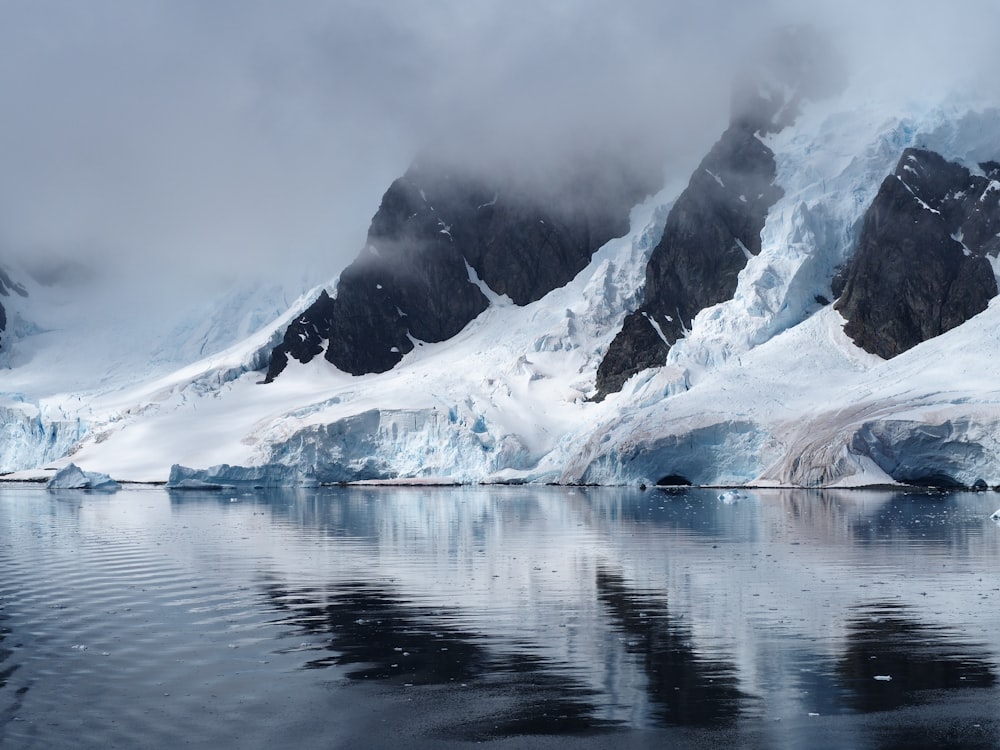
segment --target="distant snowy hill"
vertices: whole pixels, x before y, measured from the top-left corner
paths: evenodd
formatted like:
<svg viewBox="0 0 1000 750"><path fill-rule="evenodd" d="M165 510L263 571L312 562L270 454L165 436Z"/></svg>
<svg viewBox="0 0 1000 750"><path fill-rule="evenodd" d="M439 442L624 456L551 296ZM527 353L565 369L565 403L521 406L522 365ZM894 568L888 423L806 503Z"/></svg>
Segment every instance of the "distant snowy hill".
<svg viewBox="0 0 1000 750"><path fill-rule="evenodd" d="M225 349L274 321L287 311L290 301L284 288L259 284L240 284L193 305L176 306L169 298L158 300L143 287L123 288L114 281L76 267L59 265L45 268L18 269L16 291L7 302L7 327L0 340L0 470L9 471L41 466L67 455L85 435L93 436L92 424L107 417L101 410L101 401L131 386L174 372L187 364Z"/></svg>
<svg viewBox="0 0 1000 750"><path fill-rule="evenodd" d="M424 290L399 291L411 277L385 282L366 272L358 275L399 327L378 351L392 360L353 376L319 353L331 350L333 332L311 316L322 298L324 315L345 292L345 276L290 303L261 305L267 294L240 295L126 355L94 357L86 385L42 374L61 371L58 356L35 334L5 340L2 467L23 477L70 463L123 480L166 481L173 463L195 468L175 476L221 484L410 479L467 482L646 483L844 485L902 482L1000 486L1000 305L994 273L1000 228L1000 111L964 102L892 110L845 95L800 106L793 125L728 132L692 175L670 175L666 186L634 207L622 235L579 252L537 293L517 297L455 245L447 216L415 215L431 193L412 181L395 217L435 236L459 286L477 301L446 336L420 338L404 325ZM465 195L471 220L494 194ZM263 384L278 343L285 365ZM312 336L311 357L296 356L293 345ZM513 215L544 223L548 218L518 209ZM512 231L521 252L532 236Z"/></svg>

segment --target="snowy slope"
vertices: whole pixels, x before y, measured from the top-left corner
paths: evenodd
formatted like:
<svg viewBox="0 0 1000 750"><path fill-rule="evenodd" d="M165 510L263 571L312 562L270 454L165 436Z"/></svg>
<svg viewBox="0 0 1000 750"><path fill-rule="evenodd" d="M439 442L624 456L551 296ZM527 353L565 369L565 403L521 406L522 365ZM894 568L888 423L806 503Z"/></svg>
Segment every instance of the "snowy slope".
<svg viewBox="0 0 1000 750"><path fill-rule="evenodd" d="M323 480L358 479L397 474L471 481L515 475L536 479L539 460L555 449L565 435L608 409L586 402L599 356L627 307L635 303L645 259L660 234L668 205L663 193L633 211L633 233L607 244L575 281L532 305L518 307L490 292L492 306L454 338L439 344L419 344L397 368L382 374L355 377L340 372L321 358L303 366L294 361L276 382L260 386L261 373L249 369L248 351L262 351L271 334L266 330L249 345L240 345L153 383L103 397L93 406L107 415L94 425L72 460L83 466L102 465L116 477L165 481L171 463L204 466L215 464L295 463L314 454L330 453L329 467L319 466L318 477ZM245 370L236 378L221 378L219 373L236 373Z"/></svg>
<svg viewBox="0 0 1000 750"><path fill-rule="evenodd" d="M303 365L293 362L275 383L258 385L269 344L310 298L304 297L281 320L222 352L154 379L104 387L81 403L79 391L54 391L36 402L67 424L80 419L71 461L122 480L166 480L172 463L204 468L218 464L293 467L301 480L344 481L401 477L462 481L540 481L649 484L670 475L701 484L843 485L946 478L953 482L999 484L1000 361L994 355L1000 335L1000 306L995 302L980 316L887 362L864 352L843 335L839 314L826 304L834 271L851 253L862 215L906 146L920 146L967 164L1000 156L1000 112L955 104L887 112L882 104L859 105L813 104L793 127L769 138L784 195L770 212L762 236L762 252L746 264L733 299L699 313L688 335L674 346L665 367L640 373L601 403L590 402L598 362L626 313L637 306L647 259L687 175L674 175L670 185L633 211L631 233L604 246L573 282L522 308L484 288L492 305L454 338L439 344L420 344L390 372L353 378L320 359ZM47 438L25 433L6 444L23 469L33 450L44 464L64 465L38 448Z"/></svg>
<svg viewBox="0 0 1000 750"><path fill-rule="evenodd" d="M174 372L185 365L240 342L241 350L253 341L246 338L289 312L288 291L275 285L237 284L195 304L176 304L170 297L159 299L145 288L124 288L109 277L86 278L65 284L40 284L23 270L19 275L28 295L7 301L9 324L0 353L0 470L11 471L44 465L67 454L95 424L110 418L104 405L124 390Z"/></svg>

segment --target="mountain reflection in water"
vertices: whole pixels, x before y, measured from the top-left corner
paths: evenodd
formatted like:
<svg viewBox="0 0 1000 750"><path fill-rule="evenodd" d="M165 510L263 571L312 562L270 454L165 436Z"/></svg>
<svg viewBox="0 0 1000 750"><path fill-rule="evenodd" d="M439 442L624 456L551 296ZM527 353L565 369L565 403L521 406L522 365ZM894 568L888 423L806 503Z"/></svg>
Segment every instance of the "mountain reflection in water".
<svg viewBox="0 0 1000 750"><path fill-rule="evenodd" d="M347 582L325 591L284 589L280 584L265 584L265 590L276 608L288 614L279 624L296 626L306 634L324 637L322 648L329 654L307 660L303 668L347 667L346 677L353 680L383 680L399 686L457 685L483 691L506 693L514 699L500 714L487 716L478 722L467 716L450 734L471 739L523 734L564 734L596 731L616 724L595 717L594 692L559 673L559 665L532 654L491 648L485 636L449 624L455 613L412 605L364 583Z"/></svg>
<svg viewBox="0 0 1000 750"><path fill-rule="evenodd" d="M563 732L632 725L724 727L746 717L766 717L791 694L807 713L838 714L887 710L913 704L927 691L995 687L994 658L986 647L959 638L955 629L923 623L900 603L857 603L859 597L840 593L858 571L839 559L842 546L883 544L870 561L877 564L903 540L921 549L934 544L948 551L981 543L982 517L957 506L952 496L893 493L750 493L739 507L723 504L705 490L654 492L629 498L603 490L570 491L552 496L530 490L495 493L466 492L454 503L437 504L426 490L395 500L380 490L365 490L346 504L294 503L294 522L342 538L370 538L383 562L399 558L419 566L421 558L445 559L497 594L497 573L489 583L478 569L484 560L517 553L526 556L517 570L546 568L533 563L533 551L559 548L586 561L576 572L592 571L592 585L579 578L567 589L552 592L560 606L548 611L539 600L533 616L549 615L527 639L504 636L504 621L517 622L502 596L490 603L491 619L456 593L453 606L421 606L420 577L399 576L392 591L359 581L346 581L319 593L267 583L270 597L283 608L296 601L288 620L310 633L325 632L327 654L305 665L349 667L351 679L379 679L406 685L462 683L486 691L500 684L519 697L520 710L543 705L534 725L518 720L497 724L497 734L521 730ZM698 641L706 625L692 609L693 576L707 577L701 588L747 602L754 584L768 583L767 611L806 606L830 633L840 633L836 642L807 648L811 633L786 633L791 617L772 616L747 628L748 611L728 611L729 623L714 623L723 634ZM756 685L744 675L748 640L738 636L750 632L759 642L753 660L768 659L779 635L792 639L781 644L793 673ZM552 658L550 641L565 632L565 608L588 614L592 650ZM641 712L620 710L629 688L646 696ZM793 581L775 580L761 565L793 565ZM839 622L828 618L838 598L844 603ZM667 605L671 592L681 603L675 616ZM470 580L456 575L448 584L468 588ZM674 570L682 574L685 583L673 586ZM437 593L442 581L424 581ZM651 586L649 570L662 571ZM780 590L797 587L789 600Z"/></svg>
<svg viewBox="0 0 1000 750"><path fill-rule="evenodd" d="M626 634L625 651L641 658L648 682L647 689L654 704L656 718L665 724L712 726L721 726L732 722L739 713L741 700L748 698L739 690L736 667L721 660L702 657L694 651L692 633L672 621L660 593L631 590L622 577L602 568L598 568L597 587L599 599L607 608L616 627Z"/></svg>
<svg viewBox="0 0 1000 750"><path fill-rule="evenodd" d="M909 607L898 604L878 604L859 608L847 624L846 646L837 666L838 677L848 692L848 702L854 710L867 712L888 710L928 700L927 691L990 688L997 686L996 667L989 651L981 644L968 643L954 630L924 623L914 617Z"/></svg>
<svg viewBox="0 0 1000 750"><path fill-rule="evenodd" d="M721 503L717 491L523 487L413 488L320 488L216 493L126 489L114 496L0 488L0 744L14 748L227 746L375 747L456 745L489 739L503 745L607 746L875 748L1000 746L1000 581L1000 528L990 520L994 494L750 490Z"/></svg>

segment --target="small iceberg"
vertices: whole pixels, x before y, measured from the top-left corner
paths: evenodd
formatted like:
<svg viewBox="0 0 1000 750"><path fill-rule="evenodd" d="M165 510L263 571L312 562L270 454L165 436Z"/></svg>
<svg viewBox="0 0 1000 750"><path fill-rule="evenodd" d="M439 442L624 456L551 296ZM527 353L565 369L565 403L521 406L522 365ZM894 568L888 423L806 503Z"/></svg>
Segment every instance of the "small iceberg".
<svg viewBox="0 0 1000 750"><path fill-rule="evenodd" d="M92 490L104 492L116 492L121 486L107 474L85 471L72 463L55 473L46 485L48 490Z"/></svg>
<svg viewBox="0 0 1000 750"><path fill-rule="evenodd" d="M298 469L284 465L270 464L249 467L223 464L204 469L197 469L175 464L171 468L166 486L167 490L221 490L230 491L242 488L258 488L308 486L316 486L314 481L311 485Z"/></svg>
<svg viewBox="0 0 1000 750"><path fill-rule="evenodd" d="M727 504L734 504L746 499L747 498L746 494L736 489L728 490L718 495L718 501Z"/></svg>

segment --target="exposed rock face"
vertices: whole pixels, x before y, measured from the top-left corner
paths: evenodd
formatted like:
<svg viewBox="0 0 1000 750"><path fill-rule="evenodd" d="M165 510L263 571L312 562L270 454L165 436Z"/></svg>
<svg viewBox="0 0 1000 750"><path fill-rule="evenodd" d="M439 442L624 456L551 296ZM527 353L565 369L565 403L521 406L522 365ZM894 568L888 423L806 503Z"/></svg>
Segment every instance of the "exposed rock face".
<svg viewBox="0 0 1000 750"><path fill-rule="evenodd" d="M894 173L883 181L876 199L866 213L858 246L845 272L843 292L835 306L846 319L845 332L864 350L888 359L957 326L983 310L999 289L988 256L996 256L1000 249L1000 165L990 161L981 166L986 175L972 175L965 167L949 162L934 152L906 149Z"/></svg>
<svg viewBox="0 0 1000 750"><path fill-rule="evenodd" d="M653 186L653 180L633 178L618 180L602 169L581 170L563 182L560 190L529 190L504 180L491 183L480 177L463 175L443 167L414 165L388 189L370 227L365 250L341 275L334 297L324 294L287 329L283 342L274 350L265 382L270 382L286 367L289 356L306 363L325 349L325 358L345 372L358 375L389 370L419 341L437 343L453 336L490 305L485 291L508 296L517 305L527 304L568 282L587 265L596 248L628 230L628 210Z"/></svg>
<svg viewBox="0 0 1000 750"><path fill-rule="evenodd" d="M612 342L597 372L597 399L619 390L628 378L646 368L664 365L669 348L682 336L699 310L731 298L737 288L737 276L751 255L760 253L760 234L769 209L783 193L774 183L776 168L773 152L755 135L757 122L741 119L734 122L706 156L670 212L660 243L655 247L647 266L643 305L626 318L623 329Z"/></svg>
<svg viewBox="0 0 1000 750"><path fill-rule="evenodd" d="M0 296L8 297L12 291L22 297L28 296L23 286L13 281L5 270L0 267ZM4 306L0 303L0 334L6 330L7 322L7 315ZM2 342L2 335L0 335L0 344Z"/></svg>

